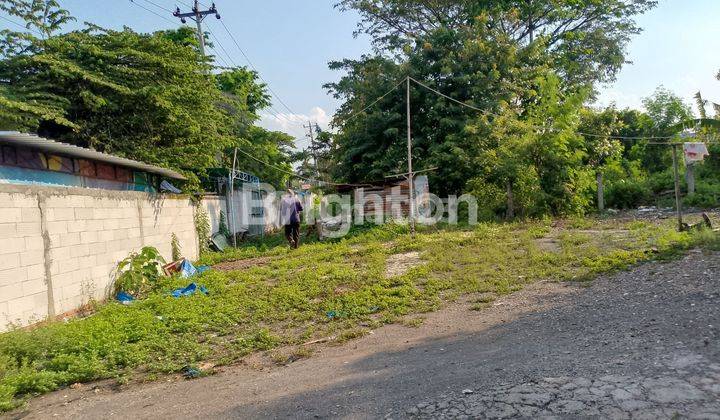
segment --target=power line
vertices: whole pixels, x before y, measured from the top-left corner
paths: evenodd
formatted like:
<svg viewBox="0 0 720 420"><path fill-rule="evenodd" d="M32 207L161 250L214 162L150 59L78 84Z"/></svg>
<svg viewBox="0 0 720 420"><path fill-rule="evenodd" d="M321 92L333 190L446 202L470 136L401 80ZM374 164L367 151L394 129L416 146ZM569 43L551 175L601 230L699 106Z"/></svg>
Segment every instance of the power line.
<svg viewBox="0 0 720 420"><path fill-rule="evenodd" d="M607 135L592 133L587 133L579 131L575 131L575 133L588 137L609 138L623 140L669 140L674 138L674 136L621 136ZM430 91L447 99L459 104L460 105L480 112L488 116L492 116L499 117L499 115L491 113L487 111L465 103L451 97L437 90L432 88L421 82L409 76L407 77L417 84ZM530 126L537 129L548 129L548 127L536 126ZM556 131L561 129L549 128Z"/></svg>
<svg viewBox="0 0 720 420"><path fill-rule="evenodd" d="M26 27L26 26L14 21L10 19L0 15L0 19L2 19L10 23L23 29L24 30L33 32L42 36L44 34L38 30Z"/></svg>
<svg viewBox="0 0 720 420"><path fill-rule="evenodd" d="M138 3L133 0L130 0L130 3L166 21L172 24L172 25L176 25L176 22L169 19L153 10L146 7ZM149 1L147 0L142 0L145 1Z"/></svg>
<svg viewBox="0 0 720 420"><path fill-rule="evenodd" d="M214 48L210 47L209 48L214 51L216 56L226 67L237 66L232 57L225 48L213 31L208 26L207 31L221 50L225 55L225 57L219 54ZM302 123L291 120L286 117L271 105L268 107L275 113L269 112L272 116L281 121L285 121L289 123L302 125ZM166 12L173 14L175 12L151 0L142 0ZM143 7L146 10L174 24L174 22L158 14L153 11ZM179 3L191 8L195 7L185 2L181 2ZM197 3L206 7L210 7L201 2ZM130 1L134 3L134 0Z"/></svg>
<svg viewBox="0 0 720 420"><path fill-rule="evenodd" d="M266 85L268 89L283 106L292 114L297 115L282 99L272 88L268 82L263 78L259 71L252 62L248 56L245 52L241 47L235 37L229 29L221 19L220 23L228 34L235 45L241 53L248 63L253 70L255 70L259 77Z"/></svg>
<svg viewBox="0 0 720 420"><path fill-rule="evenodd" d="M371 103L358 112L352 113L349 117L345 119L345 123L355 117L363 113L369 109L380 101L386 97L406 81L404 79L398 83L385 93L379 97Z"/></svg>

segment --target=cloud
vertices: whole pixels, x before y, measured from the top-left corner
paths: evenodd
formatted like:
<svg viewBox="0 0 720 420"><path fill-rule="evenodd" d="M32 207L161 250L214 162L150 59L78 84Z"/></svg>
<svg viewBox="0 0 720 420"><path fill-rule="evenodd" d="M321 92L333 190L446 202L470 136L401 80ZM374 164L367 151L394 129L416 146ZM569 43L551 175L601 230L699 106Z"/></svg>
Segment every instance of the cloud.
<svg viewBox="0 0 720 420"><path fill-rule="evenodd" d="M268 130L284 132L296 138L296 149L302 149L308 146L309 140L307 137L307 129L302 126L310 122L317 123L323 131L328 129L331 117L325 110L318 106L314 106L307 114L279 113L265 111L260 113L261 118L258 125Z"/></svg>

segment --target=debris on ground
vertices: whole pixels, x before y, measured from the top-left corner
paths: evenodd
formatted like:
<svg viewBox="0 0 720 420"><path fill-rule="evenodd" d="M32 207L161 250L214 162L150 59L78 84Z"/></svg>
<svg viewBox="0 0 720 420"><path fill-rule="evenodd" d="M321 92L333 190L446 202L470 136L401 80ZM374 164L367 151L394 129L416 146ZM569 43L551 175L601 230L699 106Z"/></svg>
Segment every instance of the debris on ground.
<svg viewBox="0 0 720 420"><path fill-rule="evenodd" d="M119 291L116 296L116 300L117 300L124 305L128 305L132 304L135 300L135 298L131 295L123 291Z"/></svg>
<svg viewBox="0 0 720 420"><path fill-rule="evenodd" d="M195 379L201 376L202 372L199 370L193 367L189 366L186 366L182 368L181 372L184 378L189 379Z"/></svg>
<svg viewBox="0 0 720 420"><path fill-rule="evenodd" d="M194 295L198 291L208 296L209 292L204 286L200 286L195 283L190 283L189 285L183 288L179 288L172 291L171 295L176 298L184 297Z"/></svg>
<svg viewBox="0 0 720 420"><path fill-rule="evenodd" d="M187 278L191 277L197 274L200 274L210 269L211 268L207 266L203 266L195 267L187 258L182 258L178 260L167 264L162 267L163 271L167 276L171 276L179 272L182 278Z"/></svg>
<svg viewBox="0 0 720 420"><path fill-rule="evenodd" d="M334 336L324 337L319 339L313 340L303 343L303 345L308 345L322 343L333 341L338 337L333 335Z"/></svg>

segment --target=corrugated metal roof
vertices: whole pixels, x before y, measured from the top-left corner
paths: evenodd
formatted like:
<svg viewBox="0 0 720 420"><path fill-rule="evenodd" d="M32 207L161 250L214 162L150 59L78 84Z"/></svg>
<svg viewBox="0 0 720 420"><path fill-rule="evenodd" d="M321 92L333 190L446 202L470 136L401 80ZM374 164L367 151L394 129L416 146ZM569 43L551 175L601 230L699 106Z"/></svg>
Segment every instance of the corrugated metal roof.
<svg viewBox="0 0 720 420"><path fill-rule="evenodd" d="M93 150L51 140L36 135L11 131L0 131L0 144L27 147L41 151L65 156L75 158L87 159L130 168L137 170L160 175L171 179L186 180L184 176L172 170L112 155L99 152Z"/></svg>

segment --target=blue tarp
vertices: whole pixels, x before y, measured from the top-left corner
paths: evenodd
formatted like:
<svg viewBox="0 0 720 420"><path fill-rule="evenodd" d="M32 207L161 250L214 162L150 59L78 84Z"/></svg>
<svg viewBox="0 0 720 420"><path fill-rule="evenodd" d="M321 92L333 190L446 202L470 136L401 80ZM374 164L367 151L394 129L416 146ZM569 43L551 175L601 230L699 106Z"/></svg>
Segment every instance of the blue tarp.
<svg viewBox="0 0 720 420"><path fill-rule="evenodd" d="M171 295L176 298L179 298L185 296L190 296L194 294L198 291L206 295L210 292L203 286L199 286L195 283L192 283L184 288L178 288L171 292Z"/></svg>
<svg viewBox="0 0 720 420"><path fill-rule="evenodd" d="M117 293L116 298L118 301L124 304L128 304L132 303L135 299L133 296L123 291L121 291Z"/></svg>

